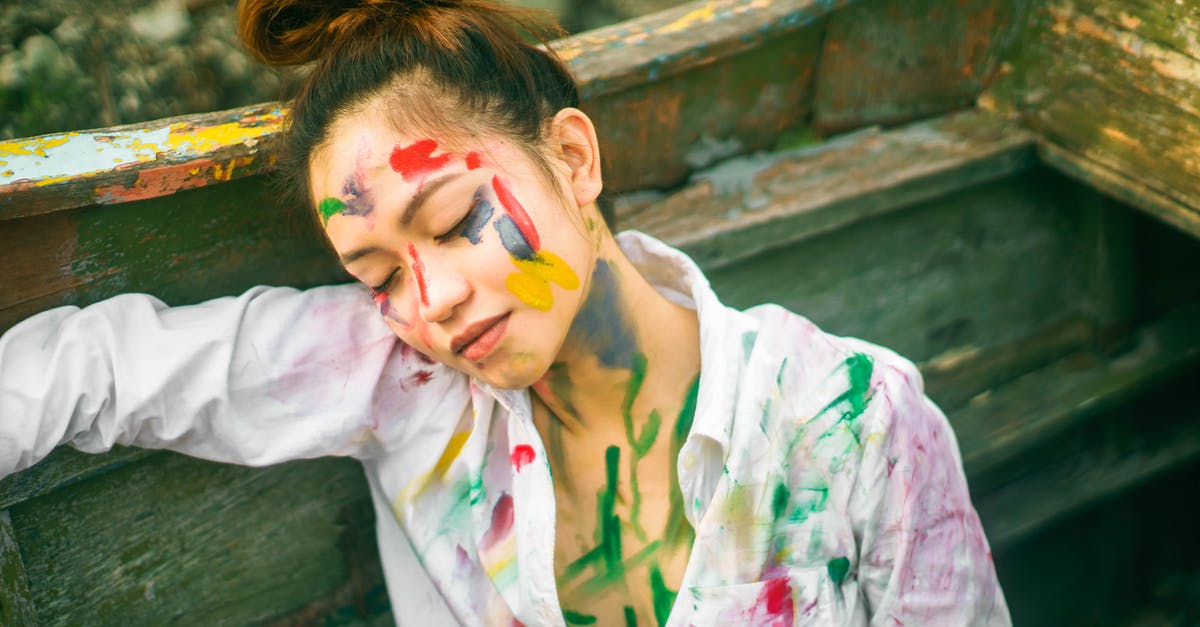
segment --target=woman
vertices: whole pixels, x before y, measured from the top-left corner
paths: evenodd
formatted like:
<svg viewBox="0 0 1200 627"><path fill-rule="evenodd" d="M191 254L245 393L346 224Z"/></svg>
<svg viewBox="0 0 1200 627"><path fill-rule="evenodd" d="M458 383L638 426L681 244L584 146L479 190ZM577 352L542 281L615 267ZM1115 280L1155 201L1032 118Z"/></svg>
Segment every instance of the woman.
<svg viewBox="0 0 1200 627"><path fill-rule="evenodd" d="M980 523L969 501L956 444L944 416L925 396L913 365L879 346L824 334L803 318L769 304L741 313L721 305L696 266L681 253L641 233L611 234L595 205L602 185L597 137L566 69L553 55L524 42L513 25L518 13L480 1L443 2L243 0L240 31L251 51L270 64L314 64L293 109L295 184L348 271L364 285L295 290L259 288L238 297L173 310L146 296L121 296L82 310L66 307L29 319L0 340L0 475L28 466L62 442L97 452L118 443L178 450L209 459L256 465L333 453L362 459L376 500L381 553L397 617L418 616L418 623L561 625L1009 624Z"/></svg>

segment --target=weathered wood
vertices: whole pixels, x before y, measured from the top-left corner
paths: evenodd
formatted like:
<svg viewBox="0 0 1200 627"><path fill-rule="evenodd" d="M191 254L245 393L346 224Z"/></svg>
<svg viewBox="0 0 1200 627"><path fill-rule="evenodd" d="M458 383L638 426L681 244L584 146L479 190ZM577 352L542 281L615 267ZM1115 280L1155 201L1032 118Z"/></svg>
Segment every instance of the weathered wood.
<svg viewBox="0 0 1200 627"><path fill-rule="evenodd" d="M975 503L994 551L1004 551L1060 518L1133 488L1172 469L1200 458L1200 415L1189 404L1169 401L1178 394L1151 389L1167 398L1140 398L1085 430L1071 433L1069 437L1043 444L1054 453L1027 458L1024 472L998 489L977 495ZM1173 386L1193 385L1200 372L1194 368L1188 371L1188 380L1175 380Z"/></svg>
<svg viewBox="0 0 1200 627"><path fill-rule="evenodd" d="M312 285L350 280L306 216L285 212L276 205L261 179L243 179L173 195L169 202L149 200L35 216L0 223L0 250L13 252L7 272L0 279L0 330L40 310L67 304L85 305L121 292L148 292L177 305L240 292L255 284Z"/></svg>
<svg viewBox="0 0 1200 627"><path fill-rule="evenodd" d="M982 392L965 407L950 415L963 452L964 468L976 483L976 489L983 489L985 476L1010 468L1012 460L1039 444L1048 441L1095 416L1105 414L1139 396L1149 387L1200 364L1200 304L1194 304L1171 314L1153 324L1139 330L1135 342L1124 354L1112 359L1103 359L1087 353L1069 355L1046 367L1030 372L1011 382Z"/></svg>
<svg viewBox="0 0 1200 627"><path fill-rule="evenodd" d="M915 0L901 3L890 0L870 0L849 6L831 16L824 39L816 79L813 126L822 135L875 124L894 124L970 107L996 69L1030 0L999 2L992 0Z"/></svg>
<svg viewBox="0 0 1200 627"><path fill-rule="evenodd" d="M772 146L775 133L802 118L807 109L809 74L822 18L849 0L788 0L766 4L751 0L713 0L694 3L565 39L553 45L574 70L590 112L643 120L642 129L605 135L606 128L621 129L622 125L601 126L600 130L610 158L606 184L615 191L678 183L690 170L684 157L695 153L697 138L704 136L735 144L738 152ZM0 221L96 204L111 204L158 197L272 170L282 147L280 139L288 109L276 102L244 108L161 120L147 124L48 135L0 143ZM700 105L712 102L713 88L721 88L729 109L709 110ZM663 119L671 120L673 132L642 136ZM643 155L646 139L658 140L651 165ZM747 54L766 44L772 47L769 56ZM791 36L799 30L809 33L791 44ZM681 99L697 102L684 107L679 119ZM638 87L650 84L656 87L636 93Z"/></svg>
<svg viewBox="0 0 1200 627"><path fill-rule="evenodd" d="M1032 136L996 117L965 112L887 132L869 130L810 147L727 161L713 169L697 174L692 185L628 217L624 226L650 232L685 250L705 268L716 268L825 232L975 185L1002 178L1033 167Z"/></svg>
<svg viewBox="0 0 1200 627"><path fill-rule="evenodd" d="M0 509L0 625L31 626L38 624L36 607L30 594L19 546L14 537L11 517L7 511Z"/></svg>
<svg viewBox="0 0 1200 627"><path fill-rule="evenodd" d="M107 454L99 455L81 453L68 447L60 447L34 466L21 472L0 479L0 509L6 509L28 499L87 480L157 453L153 450L136 448L116 447Z"/></svg>
<svg viewBox="0 0 1200 627"><path fill-rule="evenodd" d="M1186 27L1196 22L1195 2L1162 3L1116 0L1052 0L1035 7L994 88L980 99L981 106L1014 115L1056 147L1073 157L1055 161L1120 191L1116 192L1172 224L1200 237L1200 74L1200 54L1196 53L1195 34Z"/></svg>
<svg viewBox="0 0 1200 627"><path fill-rule="evenodd" d="M360 464L336 459L292 463L258 470L204 462L165 452L147 460L18 505L11 510L15 539L22 545L29 587L43 625L160 624L173 621L201 624L243 624L266 621L297 611L347 585L356 576L363 596L385 597L372 530L374 518ZM387 608L360 600L353 604L379 612Z"/></svg>

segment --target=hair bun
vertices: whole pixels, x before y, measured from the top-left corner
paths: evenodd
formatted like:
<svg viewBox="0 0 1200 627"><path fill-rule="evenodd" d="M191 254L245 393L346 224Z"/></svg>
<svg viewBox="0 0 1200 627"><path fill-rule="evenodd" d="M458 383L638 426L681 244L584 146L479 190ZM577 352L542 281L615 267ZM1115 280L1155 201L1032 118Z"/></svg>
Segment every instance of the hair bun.
<svg viewBox="0 0 1200 627"><path fill-rule="evenodd" d="M239 36L250 53L264 63L279 66L302 65L317 59L332 46L362 29L410 18L421 12L461 5L465 3L443 0L360 0L356 1L334 0L241 0L238 9Z"/></svg>

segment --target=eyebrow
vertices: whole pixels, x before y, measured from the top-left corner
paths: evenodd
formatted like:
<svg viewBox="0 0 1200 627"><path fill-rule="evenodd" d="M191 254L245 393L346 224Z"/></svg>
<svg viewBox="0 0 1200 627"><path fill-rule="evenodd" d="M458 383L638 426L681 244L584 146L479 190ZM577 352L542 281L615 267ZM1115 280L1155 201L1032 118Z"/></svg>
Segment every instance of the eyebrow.
<svg viewBox="0 0 1200 627"><path fill-rule="evenodd" d="M406 227L413 221L417 214L432 196L449 183L468 173L466 172L457 172L442 176L427 183L422 184L402 212L397 223L402 227ZM342 265L347 265L364 257L381 251L382 249L376 246L368 246L355 249L339 257Z"/></svg>

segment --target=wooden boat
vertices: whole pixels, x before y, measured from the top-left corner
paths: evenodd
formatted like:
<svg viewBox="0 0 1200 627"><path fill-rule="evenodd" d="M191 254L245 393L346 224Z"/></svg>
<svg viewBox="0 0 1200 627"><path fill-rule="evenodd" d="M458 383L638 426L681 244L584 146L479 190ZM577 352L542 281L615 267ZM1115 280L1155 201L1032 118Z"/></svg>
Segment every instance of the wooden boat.
<svg viewBox="0 0 1200 627"><path fill-rule="evenodd" d="M1183 537L1190 511L1170 490L1187 489L1200 457L1200 421L1190 394L1200 380L1200 4L1193 0L916 0L711 0L687 5L561 40L556 46L574 69L604 143L606 180L620 228L639 228L681 247L697 258L726 302L743 306L774 300L828 328L888 345L920 363L931 396L945 408L958 433L966 470L1017 625L1112 624L1155 593L1142 574L1200 547ZM326 459L258 469L223 466L161 452L121 449L96 457L62 448L33 468L0 481L0 624L385 624L393 615L420 623L387 603L372 531L373 515L360 468L350 460ZM0 329L49 306L89 303L125 291L151 292L176 305L234 293L258 283L306 286L346 280L329 251L292 208L277 206L270 182L286 107L269 105L0 143Z"/></svg>

